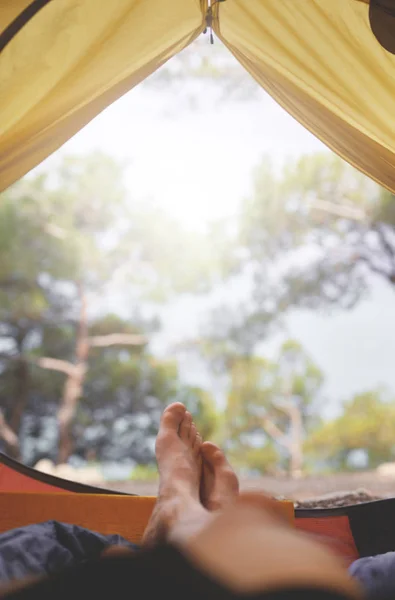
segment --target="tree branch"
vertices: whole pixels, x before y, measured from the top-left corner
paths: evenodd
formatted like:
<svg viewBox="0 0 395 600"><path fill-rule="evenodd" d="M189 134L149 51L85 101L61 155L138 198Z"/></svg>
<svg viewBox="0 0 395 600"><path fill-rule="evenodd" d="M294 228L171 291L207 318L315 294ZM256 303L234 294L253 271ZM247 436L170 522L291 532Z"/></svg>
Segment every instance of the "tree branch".
<svg viewBox="0 0 395 600"><path fill-rule="evenodd" d="M67 232L62 228L52 223L46 223L43 227L44 231L53 237L54 237L58 239L63 240L67 238Z"/></svg>
<svg viewBox="0 0 395 600"><path fill-rule="evenodd" d="M291 403L284 402L278 401L276 402L272 401L273 407L282 412L289 417L291 416L292 412L292 407Z"/></svg>
<svg viewBox="0 0 395 600"><path fill-rule="evenodd" d="M276 424L267 417L262 418L262 424L264 429L266 433L270 436L278 443L289 449L290 445L288 441L285 438L284 432L279 429Z"/></svg>
<svg viewBox="0 0 395 600"><path fill-rule="evenodd" d="M33 364L42 368L59 372L61 372L69 376L74 376L77 370L77 366L70 362L62 360L46 357L37 358L33 357L17 355L9 355L5 353L0 353L0 360L7 359L5 360L19 361L28 363Z"/></svg>
<svg viewBox="0 0 395 600"><path fill-rule="evenodd" d="M368 257L362 254L358 254L358 259L366 263L370 270L375 273L378 274L388 280L392 283L394 283L394 280L392 274L386 270L387 269L381 267L376 264Z"/></svg>
<svg viewBox="0 0 395 600"><path fill-rule="evenodd" d="M367 214L363 210L350 206L340 205L336 203L331 202L324 200L317 199L310 202L311 207L314 209L319 210L338 217L361 222L365 222L367 218Z"/></svg>
<svg viewBox="0 0 395 600"><path fill-rule="evenodd" d="M95 336L88 338L88 342L91 347L107 347L115 345L124 345L139 346L143 345L147 342L147 338L145 336L137 334L126 334L118 333L120 334L113 333L115 334L111 334L100 336Z"/></svg>
<svg viewBox="0 0 395 600"><path fill-rule="evenodd" d="M45 369L53 370L59 372L63 373L70 377L75 376L77 366L67 361L46 357L35 359L30 359L33 363Z"/></svg>
<svg viewBox="0 0 395 600"><path fill-rule="evenodd" d="M395 249L392 245L387 236L385 230L385 226L379 223L374 224L374 229L377 234L382 245L384 249L390 257L392 261L394 261L395 255Z"/></svg>
<svg viewBox="0 0 395 600"><path fill-rule="evenodd" d="M17 436L11 428L6 422L3 414L0 410L0 436L11 449L17 450L19 446L19 442Z"/></svg>
<svg viewBox="0 0 395 600"><path fill-rule="evenodd" d="M0 360L20 360L21 358L19 355L15 354L9 354L5 352L0 352Z"/></svg>

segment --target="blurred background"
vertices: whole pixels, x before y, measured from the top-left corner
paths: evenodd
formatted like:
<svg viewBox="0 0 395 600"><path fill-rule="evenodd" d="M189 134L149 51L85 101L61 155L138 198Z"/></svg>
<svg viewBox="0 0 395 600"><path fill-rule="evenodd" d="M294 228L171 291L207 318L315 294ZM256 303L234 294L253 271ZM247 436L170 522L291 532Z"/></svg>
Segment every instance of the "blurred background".
<svg viewBox="0 0 395 600"><path fill-rule="evenodd" d="M334 155L262 91L217 39L212 46L204 35L145 82L111 106L35 170L0 195L0 450L23 463L71 479L139 493L156 493L154 443L161 412L168 403L181 400L191 410L203 437L222 445L246 487L263 485L269 491L298 497L367 485L388 494L395 484L395 204L393 196Z"/></svg>

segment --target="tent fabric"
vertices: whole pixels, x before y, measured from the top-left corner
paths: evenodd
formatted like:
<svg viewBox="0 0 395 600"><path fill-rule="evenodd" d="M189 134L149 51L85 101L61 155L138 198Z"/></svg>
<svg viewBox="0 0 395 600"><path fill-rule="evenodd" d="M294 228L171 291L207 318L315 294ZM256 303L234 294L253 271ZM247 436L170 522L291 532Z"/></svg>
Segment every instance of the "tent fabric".
<svg viewBox="0 0 395 600"><path fill-rule="evenodd" d="M224 0L211 3L211 10L206 0L113 0L98 7L96 0L6 0L0 4L0 28L5 46L0 56L0 190L4 189L57 149L101 111L163 64L167 60L190 43L203 30L209 9L213 14L215 32L257 81L292 115L340 156L390 190L395 192L395 56L384 49L373 34L369 17L369 0ZM372 24L376 33L380 30L380 13L385 30L390 0L372 0Z"/></svg>
<svg viewBox="0 0 395 600"><path fill-rule="evenodd" d="M205 0L112 0L98 4L96 0L55 0L43 2L39 0L40 9L35 11L5 46L0 55L0 190L7 187L56 150L101 111L152 73L168 59L187 45L203 30L205 9L201 6ZM0 5L0 29L6 37L13 21L36 2L7 0Z"/></svg>
<svg viewBox="0 0 395 600"><path fill-rule="evenodd" d="M395 193L395 57L384 49L373 34L369 19L369 0L242 0L228 0L216 6L214 28L218 36L263 88L296 119L344 159L382 185Z"/></svg>
<svg viewBox="0 0 395 600"><path fill-rule="evenodd" d="M57 521L71 524L107 535L118 534L133 543L140 543L156 501L156 497L142 497L101 490L48 475L44 475L17 462L0 453L0 534L9 530L47 521ZM386 553L395 550L395 529L393 525L395 512L395 498L358 505L329 509L295 509L291 501L281 501L279 505L288 519L297 528L326 540L335 552L349 565L357 559ZM30 478L32 487L27 482Z"/></svg>
<svg viewBox="0 0 395 600"><path fill-rule="evenodd" d="M96 0L7 0L0 5L0 28L5 45L0 58L0 190L11 184L52 153L100 112L194 40L204 29L207 14L214 16L214 31L264 89L292 115L340 156L390 190L395 192L395 56L384 49L373 34L369 17L369 0L222 0L208 4L208 0L113 0L98 7ZM380 32L380 16L382 12L383 38L391 35L384 31L390 0L372 0L371 9L375 33Z"/></svg>
<svg viewBox="0 0 395 600"><path fill-rule="evenodd" d="M298 513L298 517L295 522L296 528L308 533L324 538L333 551L344 560L347 566L351 564L361 556L355 542L348 515L340 513L336 514L329 513L324 516L320 516L315 513L309 511L306 518L302 516L306 513Z"/></svg>
<svg viewBox="0 0 395 600"><path fill-rule="evenodd" d="M65 492L99 494L104 492L108 495L115 494L119 495L119 492L114 492L96 487L67 480L48 474L40 472L24 465L0 452L0 493L5 492L54 493L63 493Z"/></svg>

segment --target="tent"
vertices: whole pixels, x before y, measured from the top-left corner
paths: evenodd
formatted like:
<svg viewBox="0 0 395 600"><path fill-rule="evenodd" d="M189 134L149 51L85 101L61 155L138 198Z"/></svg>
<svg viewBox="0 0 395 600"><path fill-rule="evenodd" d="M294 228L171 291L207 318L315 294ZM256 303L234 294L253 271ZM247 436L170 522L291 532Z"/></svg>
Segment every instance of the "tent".
<svg viewBox="0 0 395 600"><path fill-rule="evenodd" d="M99 3L95 0L1 0L0 12L0 190L5 189L51 154L105 108L156 70L166 61L189 44L207 28L211 28L233 54L267 92L304 126L344 159L395 194L395 0L219 0L115 0ZM51 518L75 523L105 533L118 533L134 541L139 541L155 500L116 494L41 475L0 454L0 530ZM356 506L327 510L295 510L295 526L326 535L341 554L350 561L355 558L395 550L394 530L395 498Z"/></svg>
<svg viewBox="0 0 395 600"><path fill-rule="evenodd" d="M0 533L13 528L54 519L62 522L71 523L105 534L118 533L132 542L139 543L154 506L155 498L129 495L93 487L68 481L31 469L0 453ZM323 509L294 509L292 502L282 502L283 510L298 529L325 537L334 551L350 564L357 558L390 552L395 546L395 529L393 516L395 512L395 498L341 508Z"/></svg>

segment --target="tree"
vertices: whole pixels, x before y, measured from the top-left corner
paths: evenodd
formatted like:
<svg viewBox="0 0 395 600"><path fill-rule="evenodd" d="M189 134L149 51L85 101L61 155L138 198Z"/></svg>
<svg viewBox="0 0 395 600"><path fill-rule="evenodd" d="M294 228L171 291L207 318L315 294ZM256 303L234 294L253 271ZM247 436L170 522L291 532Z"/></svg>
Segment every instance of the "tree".
<svg viewBox="0 0 395 600"><path fill-rule="evenodd" d="M287 164L281 174L277 175L267 159L256 173L254 194L243 206L239 242L245 256L242 268L249 266L253 273L255 302L259 307L266 299L269 286L278 291L282 310L293 306L313 308L328 307L352 308L370 288L373 273L391 285L395 285L395 205L393 195L384 190L334 155L323 153L308 156Z"/></svg>
<svg viewBox="0 0 395 600"><path fill-rule="evenodd" d="M122 463L154 465L154 444L161 415L165 406L174 401L183 401L192 412L199 429L205 435L215 436L216 414L214 401L208 393L198 388L191 388L183 384L175 361L158 359L150 353L148 345L133 345L111 344L92 346L89 353L88 364L80 398L76 404L74 417L69 430L73 460L84 459ZM59 401L65 386L65 376L62 372L40 368L33 359L29 366L29 391L20 434L24 461L31 465L47 456L56 462L58 458L58 421ZM116 315L106 315L89 323L89 337L94 340L101 340L113 335L113 331L121 332L127 336L150 331L154 324L137 321L134 325ZM57 328L46 329L39 348L35 352L36 356L48 354L51 348L63 357L62 362L73 356L75 339L72 327L61 325ZM0 381L4 387L8 380L12 390L13 374L3 373Z"/></svg>
<svg viewBox="0 0 395 600"><path fill-rule="evenodd" d="M100 277L105 277L114 264L111 252L104 253L100 247L107 227L116 226L118 217L116 206L122 214L122 187L119 168L116 163L99 154L79 162L75 159L67 158L61 164L57 172L41 174L21 181L3 194L1 209L5 217L1 222L3 226L2 296L0 300L3 341L13 348L3 354L3 360L13 360L15 372L15 384L11 406L10 427L18 436L22 415L26 407L29 385L29 364L31 351L40 341L36 338L42 331L42 326L50 326L58 321L74 322L80 288L93 289L98 286Z"/></svg>
<svg viewBox="0 0 395 600"><path fill-rule="evenodd" d="M135 343L137 337L127 339L118 331L107 332L106 339L91 339L87 332L93 315L105 313L107 299L122 296L122 303L137 306L145 299L164 301L173 294L195 290L204 292L215 278L216 264L211 260L204 235L185 233L178 223L153 207L130 202L122 181L123 166L104 155L97 153L83 157L64 157L56 168L27 177L2 194L0 206L0 248L2 255L0 270L0 370L5 386L0 390L3 424L0 431L11 453L19 454L9 431L19 436L22 418L28 402L32 362L42 368L59 370L67 376L59 411L62 446L60 458L65 459L70 451L70 424L83 388L89 350L92 346ZM60 324L69 329L70 335L68 348L47 348L48 354L42 354L43 338ZM185 263L179 260L181 252Z"/></svg>
<svg viewBox="0 0 395 600"><path fill-rule="evenodd" d="M93 348L90 357L90 365L72 429L76 453L83 457L89 451L93 450L98 460L121 461L134 461L140 464L152 464L154 460L154 444L161 414L165 406L171 402L177 400L182 384L179 378L177 366L174 362L159 360L150 354L147 346L122 346L115 345L102 348ZM94 323L91 328L91 333L103 335L104 331L112 331L116 322L118 331L123 329L121 320L114 315ZM123 323L127 331L130 327L129 323Z"/></svg>
<svg viewBox="0 0 395 600"><path fill-rule="evenodd" d="M381 390L366 392L355 396L344 404L342 414L336 418L324 423L316 429L307 441L305 448L306 452L321 463L325 462L330 465L333 470L351 470L350 460L354 452L358 451L363 453L367 459L364 468L374 468L383 462L394 460L395 456L395 400L384 395Z"/></svg>
<svg viewBox="0 0 395 600"><path fill-rule="evenodd" d="M72 260L69 255L59 252L59 239L49 233L50 224L45 214L45 203L42 196L43 182L40 176L29 184L29 192L22 182L18 187L2 195L0 206L0 241L2 257L0 268L0 332L1 340L0 371L2 375L1 389L3 417L18 439L22 416L26 408L29 388L29 370L27 355L32 347L37 344L41 331L41 324L50 325L70 317L70 311L67 306L65 295L61 294L55 283L62 271L71 268ZM18 456L19 450L16 444L7 444L8 450L13 456Z"/></svg>
<svg viewBox="0 0 395 600"><path fill-rule="evenodd" d="M231 381L226 410L227 436L232 453L236 454L239 447L244 454L247 447L256 462L255 448L263 448L270 465L276 456L274 448L285 457L289 472L294 477L301 476L303 469L303 445L306 434L310 432L316 418L320 391L323 380L323 375L297 342L290 340L282 345L277 357L273 360L254 356L235 356L231 366L230 375Z"/></svg>
<svg viewBox="0 0 395 600"><path fill-rule="evenodd" d="M239 439L236 443L232 442L228 442L227 447L227 455L233 467L246 476L267 474L275 476L284 473L281 467L282 457L273 441L268 439L260 443L255 447L251 444L251 440L243 440Z"/></svg>
<svg viewBox="0 0 395 600"><path fill-rule="evenodd" d="M2 412L0 412L0 440L3 439L5 443L9 450L8 452L12 457L17 458L19 457L19 441L17 436L11 428L6 421Z"/></svg>
<svg viewBox="0 0 395 600"><path fill-rule="evenodd" d="M206 390L195 386L182 385L177 395L178 401L182 402L192 414L198 430L204 441L205 440L215 441L220 439L223 416L218 409L214 399L210 393Z"/></svg>
<svg viewBox="0 0 395 600"><path fill-rule="evenodd" d="M76 413L77 404L82 394L86 376L89 366L88 360L91 348L107 348L115 345L120 347L129 346L140 346L145 344L147 340L142 334L128 333L118 331L98 336L90 336L85 295L81 291L81 306L75 345L75 360L71 361L55 359L50 357L39 357L36 362L39 367L56 371L66 375L62 396L58 413L59 439L59 450L57 462L61 464L66 463L72 453L73 445L71 434L71 426Z"/></svg>

